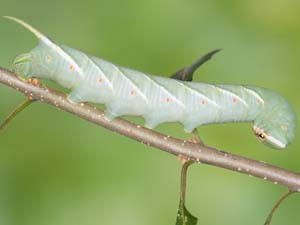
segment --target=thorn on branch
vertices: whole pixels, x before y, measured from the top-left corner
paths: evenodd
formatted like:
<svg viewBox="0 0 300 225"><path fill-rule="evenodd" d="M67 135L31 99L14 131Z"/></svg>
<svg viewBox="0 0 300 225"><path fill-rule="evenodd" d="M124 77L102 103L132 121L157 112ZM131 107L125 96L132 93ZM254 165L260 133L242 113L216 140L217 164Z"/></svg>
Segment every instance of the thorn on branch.
<svg viewBox="0 0 300 225"><path fill-rule="evenodd" d="M171 75L171 78L179 80L188 81L192 81L194 72L203 64L212 58L212 56L222 50L223 49L217 49L210 52L198 59L190 65L183 68Z"/></svg>

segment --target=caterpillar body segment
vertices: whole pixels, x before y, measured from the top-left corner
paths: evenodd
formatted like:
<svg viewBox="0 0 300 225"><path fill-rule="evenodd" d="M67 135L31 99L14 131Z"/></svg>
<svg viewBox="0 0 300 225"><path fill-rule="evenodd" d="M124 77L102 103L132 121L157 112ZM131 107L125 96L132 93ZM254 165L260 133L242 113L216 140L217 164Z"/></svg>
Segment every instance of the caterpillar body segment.
<svg viewBox="0 0 300 225"><path fill-rule="evenodd" d="M203 124L237 122L254 122L253 131L264 143L276 148L284 148L293 140L296 116L288 102L276 93L259 87L238 85L217 85L171 79L147 74L115 65L105 60L94 57L75 49L54 42L24 22L16 18L8 17L32 31L39 38L39 44L31 51L16 58L13 65L13 71L26 77L36 77L50 79L71 90L68 98L74 102L89 102L105 104L107 118L112 119L117 116L128 115L141 116L145 118L146 127L153 128L163 122L178 122L182 123L186 131L190 132L195 128Z"/></svg>

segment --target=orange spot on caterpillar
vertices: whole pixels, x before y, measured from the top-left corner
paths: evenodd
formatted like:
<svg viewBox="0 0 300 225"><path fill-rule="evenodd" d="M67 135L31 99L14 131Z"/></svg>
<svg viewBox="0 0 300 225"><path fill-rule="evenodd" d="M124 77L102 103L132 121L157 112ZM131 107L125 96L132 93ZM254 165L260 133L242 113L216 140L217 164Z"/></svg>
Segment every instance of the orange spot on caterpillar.
<svg viewBox="0 0 300 225"><path fill-rule="evenodd" d="M103 79L101 77L98 81L99 84L103 83Z"/></svg>
<svg viewBox="0 0 300 225"><path fill-rule="evenodd" d="M70 72L71 71L74 69L73 65L70 65L69 68Z"/></svg>
<svg viewBox="0 0 300 225"><path fill-rule="evenodd" d="M171 100L168 96L165 101L166 101L168 104Z"/></svg>
<svg viewBox="0 0 300 225"><path fill-rule="evenodd" d="M237 98L233 97L232 100L233 103L236 103L237 102Z"/></svg>
<svg viewBox="0 0 300 225"><path fill-rule="evenodd" d="M49 62L51 61L51 56L49 55L46 56L46 61Z"/></svg>
<svg viewBox="0 0 300 225"><path fill-rule="evenodd" d="M201 102L202 105L205 105L206 104L206 100L203 99Z"/></svg>
<svg viewBox="0 0 300 225"><path fill-rule="evenodd" d="M135 93L134 89L133 91L132 89L130 92L130 96L131 94L133 96Z"/></svg>
<svg viewBox="0 0 300 225"><path fill-rule="evenodd" d="M261 104L261 100L259 99L255 100L257 101L257 104Z"/></svg>

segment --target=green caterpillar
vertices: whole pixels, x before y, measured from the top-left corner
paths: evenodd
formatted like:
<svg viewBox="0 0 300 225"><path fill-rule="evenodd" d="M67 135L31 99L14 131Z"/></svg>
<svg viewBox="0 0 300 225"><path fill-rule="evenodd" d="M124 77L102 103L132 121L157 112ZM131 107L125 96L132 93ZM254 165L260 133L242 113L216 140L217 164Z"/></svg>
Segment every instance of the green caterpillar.
<svg viewBox="0 0 300 225"><path fill-rule="evenodd" d="M28 24L14 17L6 17L22 25L33 33L39 39L39 44L28 53L17 56L13 63L13 71L25 77L35 77L53 80L64 87L72 89L67 98L73 102L89 102L105 104L106 108L106 115L108 119L124 115L144 116L146 127L153 128L163 122L180 122L186 131L190 132L197 127L204 124L235 122L254 122L253 130L256 136L264 143L279 149L285 148L293 140L296 121L295 113L288 102L278 94L263 88L247 85L217 85L195 82L183 81L151 75L115 65L107 61L91 56L72 48L58 44L48 38Z"/></svg>

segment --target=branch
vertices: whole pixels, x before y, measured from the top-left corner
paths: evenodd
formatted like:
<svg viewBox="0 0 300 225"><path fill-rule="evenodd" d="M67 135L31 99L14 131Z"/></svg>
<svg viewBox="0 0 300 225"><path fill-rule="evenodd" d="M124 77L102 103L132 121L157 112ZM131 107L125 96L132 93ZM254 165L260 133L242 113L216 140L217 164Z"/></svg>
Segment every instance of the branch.
<svg viewBox="0 0 300 225"><path fill-rule="evenodd" d="M234 171L253 176L279 184L286 187L293 192L300 192L300 174L265 163L232 154L209 147L200 145L174 138L140 126L124 120L118 117L112 121L108 121L104 116L104 112L92 106L83 103L75 104L68 101L65 95L49 88L40 87L19 79L16 75L0 67L0 82L22 93L31 99L46 103L54 106L90 122L101 126L147 145L157 148L177 156L183 156L190 160L215 166Z"/></svg>

